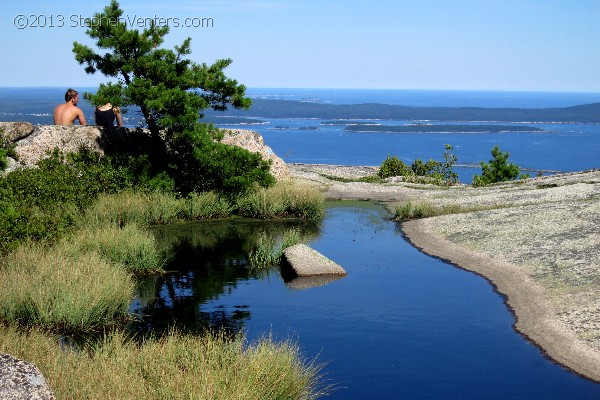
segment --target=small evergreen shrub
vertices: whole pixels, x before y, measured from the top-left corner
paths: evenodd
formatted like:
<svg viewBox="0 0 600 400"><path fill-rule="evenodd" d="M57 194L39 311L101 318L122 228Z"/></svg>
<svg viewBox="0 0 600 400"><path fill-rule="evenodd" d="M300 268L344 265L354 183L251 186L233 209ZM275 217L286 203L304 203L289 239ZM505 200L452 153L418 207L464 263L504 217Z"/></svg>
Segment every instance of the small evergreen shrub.
<svg viewBox="0 0 600 400"><path fill-rule="evenodd" d="M441 168L441 163L432 159L424 163L420 158L417 158L411 166L411 169L415 175L420 176L428 176Z"/></svg>
<svg viewBox="0 0 600 400"><path fill-rule="evenodd" d="M513 163L508 163L509 153L501 151L498 145L495 145L491 152L493 158L488 162L490 163L481 162L482 174L473 176L472 185L476 187L490 185L494 183L514 180L518 178L526 178L530 176L526 175L519 175L520 170L519 166Z"/></svg>
<svg viewBox="0 0 600 400"><path fill-rule="evenodd" d="M413 173L412 169L396 156L388 156L383 162L378 172L378 176L381 178L386 178L396 176L403 176L412 175Z"/></svg>

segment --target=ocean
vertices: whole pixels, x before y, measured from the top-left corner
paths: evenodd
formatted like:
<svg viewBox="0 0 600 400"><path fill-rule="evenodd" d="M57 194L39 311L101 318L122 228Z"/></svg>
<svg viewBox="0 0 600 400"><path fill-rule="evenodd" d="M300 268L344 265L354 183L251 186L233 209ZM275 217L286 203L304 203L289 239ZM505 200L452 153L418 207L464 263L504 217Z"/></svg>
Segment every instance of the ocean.
<svg viewBox="0 0 600 400"><path fill-rule="evenodd" d="M348 165L379 165L388 155L396 156L410 165L416 158L441 160L445 144L451 144L458 159L457 171L462 182L469 183L473 175L480 172L479 162L491 159L491 149L496 145L510 154L509 162L515 163L532 176L560 172L570 172L600 168L600 123L541 123L533 121L514 121L504 125L524 125L539 128L542 132L450 133L446 132L424 133L374 133L348 132L343 125L327 125L321 118L293 118L283 108L277 116L264 117L250 113L250 117L239 120L219 118L219 114L207 113L208 120L221 127L232 129L251 129L259 132L273 151L289 163L318 163ZM374 103L420 107L466 107L535 109L540 108L568 107L600 102L600 93L505 92L483 91L386 90L348 89L294 89L250 88L246 94L254 100L286 100L320 104L355 104ZM63 101L65 88L5 88L0 88L0 121L26 121L35 124L52 124L52 107ZM132 107L124 117L125 126L136 127L142 119ZM407 119L391 120L373 120L368 123L387 125L404 125L424 122ZM83 100L80 104L89 122L93 121L93 107ZM94 90L94 88L76 88L81 92ZM426 122L436 125L445 121ZM346 119L351 120L355 117L347 114ZM475 124L472 120L460 124Z"/></svg>

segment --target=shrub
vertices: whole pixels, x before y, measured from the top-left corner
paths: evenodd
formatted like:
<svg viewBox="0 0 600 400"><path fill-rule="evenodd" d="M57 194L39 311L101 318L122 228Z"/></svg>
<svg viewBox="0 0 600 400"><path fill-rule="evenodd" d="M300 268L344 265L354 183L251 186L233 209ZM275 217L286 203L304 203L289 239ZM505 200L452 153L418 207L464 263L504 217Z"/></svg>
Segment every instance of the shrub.
<svg viewBox="0 0 600 400"><path fill-rule="evenodd" d="M432 159L424 163L420 158L417 158L411 166L411 169L415 175L420 176L429 176L433 173L441 168L441 163Z"/></svg>
<svg viewBox="0 0 600 400"><path fill-rule="evenodd" d="M422 182L419 179L415 180L414 176L428 177L432 179L425 181L428 183L452 185L458 182L458 174L452 170L458 158L452 153L453 147L448 144L444 144L445 150L443 155L444 161L439 162L432 159L424 163L420 158L417 158L410 167L409 167L395 156L388 156L381 166L378 172L379 177L384 178L395 176L401 176L406 177L405 181Z"/></svg>
<svg viewBox="0 0 600 400"><path fill-rule="evenodd" d="M412 169L396 156L388 156L383 162L378 172L378 176L382 178L386 178L396 176L403 176L412 175L413 173Z"/></svg>
<svg viewBox="0 0 600 400"><path fill-rule="evenodd" d="M443 148L445 148L443 156L444 160L440 165L438 169L434 174L436 173L440 175L442 180L448 185L456 184L458 181L458 174L452 170L457 161L457 157L452 153L454 147L446 143Z"/></svg>
<svg viewBox="0 0 600 400"><path fill-rule="evenodd" d="M239 147L222 144L213 140L217 130L211 125L201 124L191 131L186 131L176 136L169 152L169 173L175 180L177 191L185 195L194 192L219 191L230 195L242 193L251 189L255 183L264 187L272 186L275 182L275 178L270 174L270 163L262 159L260 155Z"/></svg>
<svg viewBox="0 0 600 400"><path fill-rule="evenodd" d="M508 181L518 179L520 170L518 165L508 162L509 152L502 152L499 147L500 146L495 145L491 152L493 158L488 163L482 162L480 163L482 170L481 176L477 175L473 176L472 185L475 186L486 186L498 182Z"/></svg>

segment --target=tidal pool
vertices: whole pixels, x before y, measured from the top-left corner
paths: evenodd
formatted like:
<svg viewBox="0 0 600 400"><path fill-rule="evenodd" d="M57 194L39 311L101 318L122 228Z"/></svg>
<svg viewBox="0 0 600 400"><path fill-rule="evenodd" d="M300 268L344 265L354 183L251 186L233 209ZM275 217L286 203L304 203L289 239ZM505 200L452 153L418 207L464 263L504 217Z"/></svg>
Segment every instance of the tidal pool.
<svg viewBox="0 0 600 400"><path fill-rule="evenodd" d="M539 349L512 330L514 318L499 295L485 279L422 253L409 244L381 206L369 203L330 203L324 220L318 224L290 222L268 223L238 219L229 221L186 224L155 228L159 246L172 252L167 268L174 271L164 276L147 278L139 283L139 296L131 310L144 317L135 328L141 331L161 331L172 325L192 332L214 327L246 331L249 340L270 333L276 338L292 338L297 340L304 355L326 364L323 370L325 382L337 386L328 399L600 399L600 385L582 378L547 359ZM279 235L291 226L302 231L307 244L344 267L348 276L325 285L303 290L293 289L283 281L277 267L263 274L248 269L247 256L254 243L257 232Z"/></svg>

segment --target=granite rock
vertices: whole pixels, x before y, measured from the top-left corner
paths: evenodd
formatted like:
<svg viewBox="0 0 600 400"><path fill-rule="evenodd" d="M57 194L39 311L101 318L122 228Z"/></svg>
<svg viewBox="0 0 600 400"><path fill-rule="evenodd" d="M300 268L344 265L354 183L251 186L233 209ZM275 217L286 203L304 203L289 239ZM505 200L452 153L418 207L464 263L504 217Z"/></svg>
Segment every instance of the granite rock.
<svg viewBox="0 0 600 400"><path fill-rule="evenodd" d="M8 354L0 353L0 399L29 400L54 400L55 396L37 367L32 364L14 357Z"/></svg>

